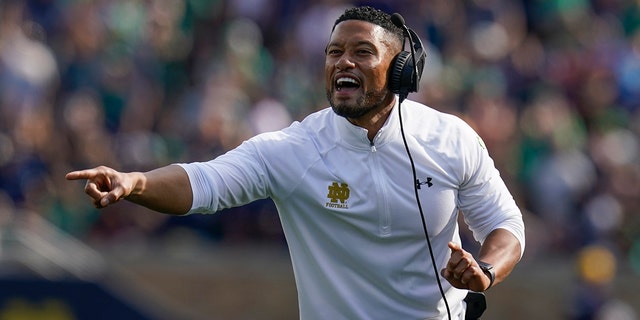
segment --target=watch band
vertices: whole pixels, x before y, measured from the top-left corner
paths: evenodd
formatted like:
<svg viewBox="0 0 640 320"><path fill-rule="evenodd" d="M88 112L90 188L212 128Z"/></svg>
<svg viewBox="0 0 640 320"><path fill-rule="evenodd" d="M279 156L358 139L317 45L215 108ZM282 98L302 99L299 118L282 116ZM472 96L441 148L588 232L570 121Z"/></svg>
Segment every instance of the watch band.
<svg viewBox="0 0 640 320"><path fill-rule="evenodd" d="M484 273L488 275L490 279L490 283L486 290L487 290L492 287L495 280L495 271L494 266L490 264L482 261L477 261L478 264L480 268Z"/></svg>

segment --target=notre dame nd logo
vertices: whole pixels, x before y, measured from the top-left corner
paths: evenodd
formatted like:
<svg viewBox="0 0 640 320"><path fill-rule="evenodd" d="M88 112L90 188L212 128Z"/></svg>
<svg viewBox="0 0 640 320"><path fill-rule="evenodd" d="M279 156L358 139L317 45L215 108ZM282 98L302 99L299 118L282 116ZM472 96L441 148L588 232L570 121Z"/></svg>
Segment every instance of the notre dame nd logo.
<svg viewBox="0 0 640 320"><path fill-rule="evenodd" d="M350 195L350 189L346 183L339 183L334 181L331 185L328 186L328 192L327 196L330 201L326 203L326 207L331 208L348 209L348 205L346 202Z"/></svg>

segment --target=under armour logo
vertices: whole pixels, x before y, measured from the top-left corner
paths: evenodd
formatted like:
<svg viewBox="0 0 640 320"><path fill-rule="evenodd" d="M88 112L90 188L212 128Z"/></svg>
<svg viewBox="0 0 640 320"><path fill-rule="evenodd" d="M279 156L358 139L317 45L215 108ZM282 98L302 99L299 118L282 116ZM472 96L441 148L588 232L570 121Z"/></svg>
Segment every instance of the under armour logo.
<svg viewBox="0 0 640 320"><path fill-rule="evenodd" d="M430 181L432 181L432 178L427 176L426 181L421 181L418 179L416 179L416 185L417 189L421 189L421 185L425 185L425 184L429 187L430 187L434 184Z"/></svg>

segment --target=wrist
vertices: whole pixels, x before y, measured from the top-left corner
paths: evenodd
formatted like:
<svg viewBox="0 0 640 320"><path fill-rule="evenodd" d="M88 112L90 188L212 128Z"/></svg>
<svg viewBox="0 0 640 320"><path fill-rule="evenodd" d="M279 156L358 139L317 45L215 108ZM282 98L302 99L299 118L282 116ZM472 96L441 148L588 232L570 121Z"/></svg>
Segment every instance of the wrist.
<svg viewBox="0 0 640 320"><path fill-rule="evenodd" d="M144 192L146 185L146 177L144 173L140 172L132 172L130 173L126 173L131 176L130 177L132 180L132 187L131 191L128 196L129 197L135 197L140 195Z"/></svg>
<svg viewBox="0 0 640 320"><path fill-rule="evenodd" d="M488 286L485 290L485 291L492 287L495 281L496 276L495 273L495 268L491 264L481 261L477 261L478 264L480 268L485 274L489 278L490 282Z"/></svg>

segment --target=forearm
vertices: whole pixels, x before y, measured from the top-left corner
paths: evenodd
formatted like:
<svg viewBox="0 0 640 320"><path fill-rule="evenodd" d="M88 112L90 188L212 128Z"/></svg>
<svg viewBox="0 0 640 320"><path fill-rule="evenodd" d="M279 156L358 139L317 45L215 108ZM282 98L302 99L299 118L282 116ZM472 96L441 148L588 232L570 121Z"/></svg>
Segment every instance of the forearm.
<svg viewBox="0 0 640 320"><path fill-rule="evenodd" d="M193 196L188 175L183 168L177 165L171 165L143 173L139 172L129 173L135 181L134 187L131 193L125 198L129 201L141 205L158 212L177 215L182 215L187 213L191 208Z"/></svg>
<svg viewBox="0 0 640 320"><path fill-rule="evenodd" d="M493 265L496 273L496 277L493 286L504 280L511 272L520 259L521 253L520 241L510 232L504 229L496 229L488 235L480 249L477 259Z"/></svg>

